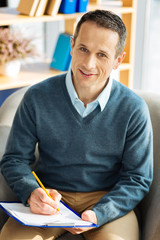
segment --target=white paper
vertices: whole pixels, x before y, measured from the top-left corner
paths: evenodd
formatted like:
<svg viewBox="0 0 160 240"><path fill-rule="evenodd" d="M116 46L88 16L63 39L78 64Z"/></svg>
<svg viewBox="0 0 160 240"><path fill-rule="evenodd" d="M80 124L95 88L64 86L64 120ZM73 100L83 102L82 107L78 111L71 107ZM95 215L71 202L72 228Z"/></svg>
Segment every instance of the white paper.
<svg viewBox="0 0 160 240"><path fill-rule="evenodd" d="M59 204L60 214L59 212L55 215L45 215L35 214L30 211L30 208L25 206L21 203L0 202L0 204L4 209L21 222L26 225L33 226L64 226L73 227L78 226L87 227L92 226L92 222L83 221L78 215L68 208L62 203Z"/></svg>

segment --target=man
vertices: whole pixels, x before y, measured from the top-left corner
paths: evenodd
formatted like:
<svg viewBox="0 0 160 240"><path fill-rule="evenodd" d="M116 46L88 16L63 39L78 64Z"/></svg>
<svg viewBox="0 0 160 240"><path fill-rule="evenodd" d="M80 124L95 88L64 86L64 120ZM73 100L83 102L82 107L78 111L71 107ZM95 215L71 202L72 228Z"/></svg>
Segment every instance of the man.
<svg viewBox="0 0 160 240"><path fill-rule="evenodd" d="M81 215L82 219L98 224L99 228L91 228L49 229L24 227L12 219L8 220L2 231L0 239L12 240L23 239L45 239L49 240L55 239L66 230L74 234L83 233L86 240L137 240L139 235L137 219L133 210L147 193L152 181L152 130L148 110L143 100L126 87L114 80L110 76L112 69L117 69L123 60L125 55L123 51L126 38L126 29L121 19L116 15L110 12L102 10L98 10L84 14L78 24L74 36L71 40L71 53L72 57L71 68L68 73L49 79L31 87L25 95L19 107L15 117L7 145L6 152L3 157L1 166L3 175L19 199L25 204L29 204L31 211L35 213L48 214L56 214L60 198ZM39 160L35 170L37 174L47 188L53 200L49 198L39 186L32 175L30 165L35 161L34 152L37 142L39 151Z"/></svg>

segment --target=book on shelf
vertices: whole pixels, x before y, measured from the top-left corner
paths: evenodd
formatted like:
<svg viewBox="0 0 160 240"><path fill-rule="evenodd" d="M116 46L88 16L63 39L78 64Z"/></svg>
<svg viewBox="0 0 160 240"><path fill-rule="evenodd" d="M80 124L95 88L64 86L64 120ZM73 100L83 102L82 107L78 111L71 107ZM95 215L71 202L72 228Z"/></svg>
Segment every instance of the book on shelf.
<svg viewBox="0 0 160 240"><path fill-rule="evenodd" d="M58 13L60 6L62 0L49 0L47 4L47 5L45 13L49 15L54 16Z"/></svg>
<svg viewBox="0 0 160 240"><path fill-rule="evenodd" d="M40 0L36 10L34 16L38 17L43 15L45 12L46 7L48 2L48 0ZM49 1L50 3L50 0Z"/></svg>
<svg viewBox="0 0 160 240"><path fill-rule="evenodd" d="M59 11L60 13L71 14L76 12L77 0L62 0Z"/></svg>
<svg viewBox="0 0 160 240"><path fill-rule="evenodd" d="M89 2L89 0L77 0L76 12L86 12L87 11L87 7Z"/></svg>
<svg viewBox="0 0 160 240"><path fill-rule="evenodd" d="M23 14L31 16L34 16L37 8L40 1L41 0L20 0L19 5L18 3L17 11L18 11Z"/></svg>
<svg viewBox="0 0 160 240"><path fill-rule="evenodd" d="M88 221L83 221L80 216L80 215L75 212L69 207L64 203L61 201L59 205L60 210L60 214L50 215L45 215L32 213L30 210L30 207L24 206L22 203L18 202L7 202L1 201L0 204L0 208L6 213L14 219L23 225L35 227L70 227L97 227L97 225Z"/></svg>
<svg viewBox="0 0 160 240"><path fill-rule="evenodd" d="M61 33L58 38L56 46L54 51L52 60L50 66L51 68L62 71L67 71L69 68L71 60L71 54L70 56L71 46L70 41L71 35L66 33Z"/></svg>

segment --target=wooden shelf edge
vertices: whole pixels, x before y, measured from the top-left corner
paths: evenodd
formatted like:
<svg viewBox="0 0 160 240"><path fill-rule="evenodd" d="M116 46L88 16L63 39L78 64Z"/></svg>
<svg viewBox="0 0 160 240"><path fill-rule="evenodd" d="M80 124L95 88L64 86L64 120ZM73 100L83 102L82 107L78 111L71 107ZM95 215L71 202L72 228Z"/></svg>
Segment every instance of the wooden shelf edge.
<svg viewBox="0 0 160 240"><path fill-rule="evenodd" d="M40 17L32 17L20 14L19 13L16 9L17 8L13 8L3 7L5 8L0 8L0 26L10 25L13 24L17 24L33 22L43 22L56 21L70 19L75 19L83 15L84 13L65 14L58 14L55 16L44 15ZM112 11L118 14L132 13L133 12L133 8L129 7L108 7L107 9ZM89 12L91 10L100 9L104 8L100 5L93 4L89 4L88 8Z"/></svg>
<svg viewBox="0 0 160 240"><path fill-rule="evenodd" d="M131 64L129 63L122 63L119 67L120 72L121 71L130 70L131 68Z"/></svg>
<svg viewBox="0 0 160 240"><path fill-rule="evenodd" d="M5 8L0 8L0 26L10 25L13 24L17 24L33 22L43 22L56 21L70 19L74 19L79 17L83 15L83 13L65 14L58 14L55 16L45 15L38 17L32 17L25 15L20 14L16 9L17 8L13 8L3 7Z"/></svg>
<svg viewBox="0 0 160 240"><path fill-rule="evenodd" d="M44 62L29 63L22 65L20 72L17 77L12 77L0 76L0 91L3 90L15 88L23 87L32 85L51 77L59 74L63 73L63 72L56 70L50 68L48 61Z"/></svg>

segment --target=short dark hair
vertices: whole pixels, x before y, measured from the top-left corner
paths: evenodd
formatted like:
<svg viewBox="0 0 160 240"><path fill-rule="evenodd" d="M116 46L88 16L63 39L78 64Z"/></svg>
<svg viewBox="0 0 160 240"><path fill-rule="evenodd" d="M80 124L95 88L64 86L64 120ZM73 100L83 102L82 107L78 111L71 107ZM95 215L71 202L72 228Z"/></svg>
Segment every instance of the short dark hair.
<svg viewBox="0 0 160 240"><path fill-rule="evenodd" d="M127 33L125 25L122 20L119 16L110 11L104 10L96 10L94 11L90 11L84 14L79 21L76 27L74 35L74 41L76 41L76 39L78 36L80 29L81 26L84 22L89 21L95 22L98 26L100 26L118 33L119 37L119 39L118 43L116 47L116 58L123 50L125 45Z"/></svg>

